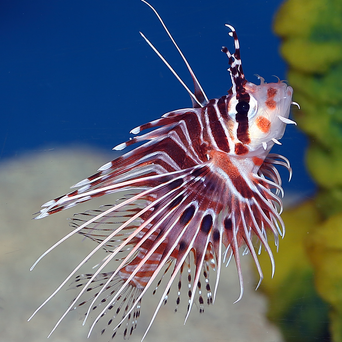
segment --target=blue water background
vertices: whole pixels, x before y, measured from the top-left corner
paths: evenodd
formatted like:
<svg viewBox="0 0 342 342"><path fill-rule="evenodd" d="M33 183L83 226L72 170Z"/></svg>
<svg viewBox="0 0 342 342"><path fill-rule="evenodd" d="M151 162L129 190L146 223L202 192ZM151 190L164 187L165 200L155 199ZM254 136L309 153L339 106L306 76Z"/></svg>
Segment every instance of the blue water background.
<svg viewBox="0 0 342 342"><path fill-rule="evenodd" d="M167 111L192 106L187 93L141 37L139 31L143 32L167 59L187 84L192 88L192 81L181 59L153 13L147 6L138 0L119 1L113 0L89 1L85 0L35 1L0 1L0 106L1 114L0 137L0 162L29 153L59 148L73 144L85 144L101 148L109 152L113 146L128 139L130 129L138 125L157 118ZM159 12L190 63L209 98L216 98L224 95L231 86L227 58L220 50L223 44L233 51L233 43L224 24L229 23L235 27L239 36L244 70L248 80L258 83L255 73L263 76L267 82L275 82L273 75L286 80L286 66L279 54L280 40L272 33L272 20L282 1L276 0L216 0L178 0L168 1L154 0L150 1ZM294 171L291 183L284 182L284 189L309 195L315 188L304 167L304 151L307 145L306 139L295 127L289 126L282 141L283 145L272 150L287 156L291 161Z"/></svg>

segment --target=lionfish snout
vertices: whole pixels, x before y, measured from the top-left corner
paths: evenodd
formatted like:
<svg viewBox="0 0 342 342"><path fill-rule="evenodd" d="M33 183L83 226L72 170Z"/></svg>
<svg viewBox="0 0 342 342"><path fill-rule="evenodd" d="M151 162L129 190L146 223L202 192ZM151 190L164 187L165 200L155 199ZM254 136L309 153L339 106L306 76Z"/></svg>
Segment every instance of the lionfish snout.
<svg viewBox="0 0 342 342"><path fill-rule="evenodd" d="M274 83L267 83L260 77L261 81L261 85L255 85L249 82L246 86L252 97L255 99L258 106L256 113L250 120L249 124L251 140L250 149L255 151L261 148L268 152L274 144L281 144L278 140L282 138L287 124L294 124L295 122L289 119L290 109L292 102L292 97L293 89L285 83L281 81Z"/></svg>

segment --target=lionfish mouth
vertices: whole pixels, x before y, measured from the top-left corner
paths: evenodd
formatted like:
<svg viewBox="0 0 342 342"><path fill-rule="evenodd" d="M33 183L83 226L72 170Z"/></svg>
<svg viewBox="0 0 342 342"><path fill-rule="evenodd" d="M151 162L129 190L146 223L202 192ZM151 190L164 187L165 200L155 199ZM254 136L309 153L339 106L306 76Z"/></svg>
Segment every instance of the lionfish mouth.
<svg viewBox="0 0 342 342"><path fill-rule="evenodd" d="M96 254L104 249L108 253L94 273L77 275L73 284L79 293L54 327L51 334L70 310L87 306L85 321L91 313L96 315L89 333L106 318L106 322L100 333L110 332L113 338L120 329L125 337L131 335L138 323L143 296L155 284L155 291L164 282L161 297L143 338L151 326L161 305L167 301L172 282L177 281L177 308L181 301L182 288L187 288L187 318L194 303L198 304L201 313L206 304L212 304L219 282L221 264L235 260L240 284L240 299L243 293L243 282L239 250L242 245L251 254L260 276L259 287L263 274L257 256L263 247L270 257L273 276L274 270L274 260L268 241L268 232L272 233L277 247L279 236L284 236L285 227L280 215L282 208L282 196L281 179L275 165L283 166L291 172L289 161L281 155L253 152L252 118L257 114L256 129L265 135L270 129L281 137L286 125L294 122L288 118L293 88L287 87L283 101L276 102L276 83L255 85L247 82L243 74L240 56L240 46L235 29L227 24L234 39L235 51L232 55L227 48L223 48L229 59L229 70L233 84L227 95L217 99L208 99L184 56L157 12L149 3L141 0L153 10L183 59L194 81L195 90L193 94L154 46L142 35L147 42L181 82L191 96L193 107L170 112L158 119L133 129L132 134L149 131L117 146L117 150L140 142L144 143L116 159L100 167L97 173L77 183L74 191L43 204L37 220L89 200L106 195L114 195L118 198L115 203L74 215L71 221L72 231L43 254L36 262L32 268L48 253L68 238L77 233L94 241L98 244L33 314L30 319ZM265 106L277 111L279 120L274 124L255 109ZM265 91L265 101L254 105L252 93L247 88L252 85L255 91ZM108 271L115 259L120 262L116 269ZM216 276L215 286L211 284L211 273L215 270Z"/></svg>

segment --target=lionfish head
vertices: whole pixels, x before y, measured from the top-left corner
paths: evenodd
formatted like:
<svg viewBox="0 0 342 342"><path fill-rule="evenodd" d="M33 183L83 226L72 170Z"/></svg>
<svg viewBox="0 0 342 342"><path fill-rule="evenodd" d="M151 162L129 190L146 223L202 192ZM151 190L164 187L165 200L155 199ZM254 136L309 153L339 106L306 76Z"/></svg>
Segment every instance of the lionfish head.
<svg viewBox="0 0 342 342"><path fill-rule="evenodd" d="M234 27L227 25L231 30L230 35L234 38L235 46L235 51L232 55L225 46L221 50L226 53L229 59L230 66L228 70L231 76L233 86L229 91L227 109L229 116L232 120L228 124L235 141L235 154L244 156L257 155L266 157L274 144L282 144L277 140L282 138L285 130L286 124L295 124L295 122L289 119L290 107L292 103L292 97L293 89L281 80L276 83L266 83L262 77L258 76L261 81L260 85L256 85L246 80L243 72L241 63L239 42Z"/></svg>

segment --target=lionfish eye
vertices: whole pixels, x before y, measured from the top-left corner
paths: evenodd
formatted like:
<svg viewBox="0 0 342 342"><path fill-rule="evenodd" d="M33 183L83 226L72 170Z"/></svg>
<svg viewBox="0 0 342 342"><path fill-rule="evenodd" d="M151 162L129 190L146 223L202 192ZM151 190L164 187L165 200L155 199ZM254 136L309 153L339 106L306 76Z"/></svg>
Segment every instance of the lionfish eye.
<svg viewBox="0 0 342 342"><path fill-rule="evenodd" d="M236 108L237 113L242 114L247 114L250 108L250 106L248 102L243 101L239 101L237 104L235 110Z"/></svg>
<svg viewBox="0 0 342 342"><path fill-rule="evenodd" d="M249 101L238 100L235 95L232 97L230 101L230 105L228 106L229 110L229 115L233 116L234 118L237 113L240 115L244 116L248 116L248 118L250 118L254 117L258 110L258 105L257 101L253 95L249 94Z"/></svg>

